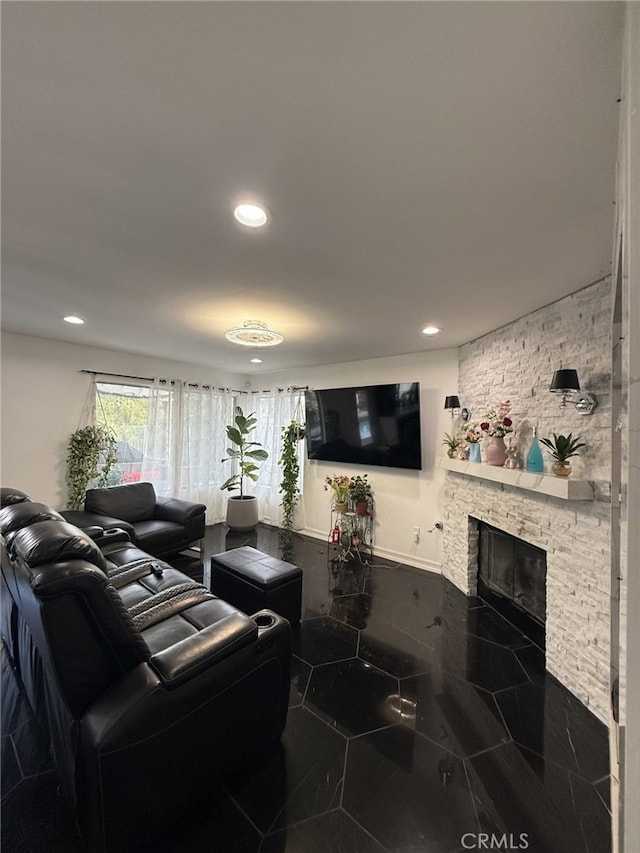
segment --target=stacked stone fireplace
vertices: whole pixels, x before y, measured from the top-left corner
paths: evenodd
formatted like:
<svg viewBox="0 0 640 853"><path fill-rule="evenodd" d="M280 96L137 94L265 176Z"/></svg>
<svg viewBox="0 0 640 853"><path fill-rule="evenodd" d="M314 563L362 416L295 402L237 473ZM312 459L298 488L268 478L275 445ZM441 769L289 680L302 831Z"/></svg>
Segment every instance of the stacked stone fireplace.
<svg viewBox="0 0 640 853"><path fill-rule="evenodd" d="M479 520L546 553L546 597L544 641L547 669L605 723L609 719L609 505L601 501L575 502L530 494L517 488L480 480L447 471L444 502L443 574L469 596L478 594Z"/></svg>
<svg viewBox="0 0 640 853"><path fill-rule="evenodd" d="M586 446L574 462L572 479L588 480L593 489L593 500L568 500L452 471L445 473L442 573L469 596L478 593L479 521L513 536L546 554L544 641L547 669L606 724L609 720L611 577L610 508L611 452L611 281L606 279L459 348L458 393L462 404L471 410L471 420L481 420L486 410L510 399L515 432L510 437L526 453L536 423L542 437L557 433L580 435ZM597 395L598 407L592 415L582 416L570 405L561 410L557 396L548 392L554 370L564 367L576 368L583 388Z"/></svg>

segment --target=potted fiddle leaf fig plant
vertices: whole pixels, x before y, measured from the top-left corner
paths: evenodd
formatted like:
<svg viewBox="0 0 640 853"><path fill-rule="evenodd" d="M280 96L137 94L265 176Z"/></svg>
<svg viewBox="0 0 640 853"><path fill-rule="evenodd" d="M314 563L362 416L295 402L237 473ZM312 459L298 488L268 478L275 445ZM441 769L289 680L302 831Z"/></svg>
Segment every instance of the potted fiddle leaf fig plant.
<svg viewBox="0 0 640 853"><path fill-rule="evenodd" d="M241 407L236 407L234 423L226 426L226 434L231 446L227 447L227 456L222 459L223 463L230 461L236 464L236 471L220 486L221 490L230 491L239 491L239 495L230 495L227 504L227 525L233 530L241 532L253 530L258 521L258 511L256 495L246 495L244 488L246 478L254 482L258 480L259 463L268 458L268 452L263 449L260 442L251 441L247 438L256 428L257 420L254 413L245 416Z"/></svg>
<svg viewBox="0 0 640 853"><path fill-rule="evenodd" d="M117 462L116 443L115 436L111 428L101 424L92 424L80 428L70 435L68 445L66 481L68 491L67 504L69 509L78 510L83 508L87 489L93 484L97 487L109 486L109 475Z"/></svg>
<svg viewBox="0 0 640 853"><path fill-rule="evenodd" d="M574 437L570 432L568 436L558 435L554 433L553 440L546 438L541 438L540 441L547 449L555 461L552 466L552 471L556 476L565 477L570 476L572 469L568 460L572 457L579 455L578 450L586 446L585 444L580 442L581 436Z"/></svg>

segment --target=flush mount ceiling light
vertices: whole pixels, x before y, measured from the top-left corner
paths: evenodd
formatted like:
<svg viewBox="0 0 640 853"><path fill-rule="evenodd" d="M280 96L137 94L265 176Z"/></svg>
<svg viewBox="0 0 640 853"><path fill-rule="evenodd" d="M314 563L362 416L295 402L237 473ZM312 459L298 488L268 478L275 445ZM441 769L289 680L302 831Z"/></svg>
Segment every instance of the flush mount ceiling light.
<svg viewBox="0 0 640 853"><path fill-rule="evenodd" d="M266 347L275 346L283 342L283 336L276 332L269 329L265 323L258 321L248 321L243 323L239 326L229 330L225 334L225 338L234 343L246 346L257 347Z"/></svg>
<svg viewBox="0 0 640 853"><path fill-rule="evenodd" d="M251 228L259 228L265 225L268 220L268 212L262 207L254 203L241 203L234 208L234 218L240 223Z"/></svg>
<svg viewBox="0 0 640 853"><path fill-rule="evenodd" d="M429 336L437 334L441 331L439 328L433 325L426 325L422 330L422 334Z"/></svg>
<svg viewBox="0 0 640 853"><path fill-rule="evenodd" d="M85 320L76 315L68 315L63 318L66 323L79 325L84 324Z"/></svg>
<svg viewBox="0 0 640 853"><path fill-rule="evenodd" d="M259 364L263 362L264 361L260 358L255 357L251 359L250 358L250 362L255 364Z"/></svg>

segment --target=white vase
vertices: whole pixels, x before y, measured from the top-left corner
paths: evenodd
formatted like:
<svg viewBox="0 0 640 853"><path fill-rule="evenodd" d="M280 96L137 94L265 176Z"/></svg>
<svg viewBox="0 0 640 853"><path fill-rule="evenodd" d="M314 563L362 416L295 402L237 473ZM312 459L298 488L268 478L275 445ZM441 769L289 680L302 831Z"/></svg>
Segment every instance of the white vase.
<svg viewBox="0 0 640 853"><path fill-rule="evenodd" d="M258 522L258 506L256 496L232 496L228 498L226 522L230 529L239 532L245 532L253 530Z"/></svg>

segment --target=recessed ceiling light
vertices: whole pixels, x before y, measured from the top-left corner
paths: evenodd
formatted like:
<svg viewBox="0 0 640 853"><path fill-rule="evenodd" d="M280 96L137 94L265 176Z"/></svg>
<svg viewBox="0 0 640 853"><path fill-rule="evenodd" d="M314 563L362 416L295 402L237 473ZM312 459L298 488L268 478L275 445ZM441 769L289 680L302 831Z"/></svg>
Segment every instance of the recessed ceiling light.
<svg viewBox="0 0 640 853"><path fill-rule="evenodd" d="M78 324L76 325L84 324L85 320L76 315L68 315L63 318L66 323L73 324Z"/></svg>
<svg viewBox="0 0 640 853"><path fill-rule="evenodd" d="M259 228L265 225L268 220L268 213L264 208L254 203L243 203L236 206L234 210L234 216L239 223L251 228Z"/></svg>
<svg viewBox="0 0 640 853"><path fill-rule="evenodd" d="M423 328L422 333L429 336L437 334L441 331L439 328L433 325L428 325Z"/></svg>
<svg viewBox="0 0 640 853"><path fill-rule="evenodd" d="M264 361L260 358L256 358L258 357L250 359L251 363L258 364L262 363Z"/></svg>

